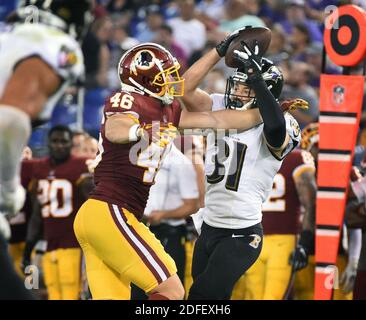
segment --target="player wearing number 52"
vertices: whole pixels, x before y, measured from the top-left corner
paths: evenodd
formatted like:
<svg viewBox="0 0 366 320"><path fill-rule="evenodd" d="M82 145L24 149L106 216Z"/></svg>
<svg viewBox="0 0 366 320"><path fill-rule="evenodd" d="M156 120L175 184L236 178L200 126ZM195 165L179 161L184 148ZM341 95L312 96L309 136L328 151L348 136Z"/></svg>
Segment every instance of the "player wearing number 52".
<svg viewBox="0 0 366 320"><path fill-rule="evenodd" d="M79 298L80 290L80 278L81 250L73 230L73 223L76 213L80 206L86 199L93 186L93 181L86 164L86 159L71 156L72 140L72 132L68 127L56 126L49 130L48 139L49 157L33 161L28 173L26 174L32 178L30 185L32 196L33 210L28 227L26 239L26 245L23 257L23 268L30 264L32 250L38 239L45 239L47 243L46 253L43 258L43 267L45 282L50 300L74 300Z"/></svg>
<svg viewBox="0 0 366 320"><path fill-rule="evenodd" d="M277 100L282 92L283 76L280 70L270 61L259 56L258 42L251 49L242 41L241 48L232 52L240 67L228 78L225 94L209 94L199 89L199 85L209 71L227 52L221 50L225 42L210 51L189 68L183 76L187 84L183 101L189 111L213 111L229 109L239 110L243 112L259 110L264 122L247 131L226 135L219 141L213 132L207 138L207 148L205 168L207 177L205 205L192 219L200 224L201 233L195 245L192 264L192 272L193 282L188 299L230 299L234 285L257 259L261 251L263 231L261 223L262 217L262 205L271 191L274 177L281 166L283 159L300 141L300 129L295 119L289 114L283 114ZM239 34L235 31L231 36Z"/></svg>
<svg viewBox="0 0 366 320"><path fill-rule="evenodd" d="M96 187L91 194L90 199L83 204L76 217L74 227L76 235L85 255L88 282L94 299L130 299L130 282L134 283L148 294L150 299L183 299L184 289L177 275L176 265L160 243L141 221L148 196L150 187L154 182L154 177L176 134L177 128L197 128L248 129L262 122L259 111L255 110L240 111L232 110L222 110L214 112L191 113L183 109L177 97L184 95L184 81L179 74L179 63L164 47L153 43L145 43L132 48L123 55L119 63L118 71L122 86L121 90L107 99L104 108L104 117L101 128L98 153L95 163L95 181Z"/></svg>

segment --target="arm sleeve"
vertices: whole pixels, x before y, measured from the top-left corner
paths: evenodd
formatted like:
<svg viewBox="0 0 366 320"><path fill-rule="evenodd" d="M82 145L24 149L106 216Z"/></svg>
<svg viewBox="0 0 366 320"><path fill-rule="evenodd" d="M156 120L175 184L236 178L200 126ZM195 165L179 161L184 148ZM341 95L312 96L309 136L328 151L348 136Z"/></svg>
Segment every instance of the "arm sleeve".
<svg viewBox="0 0 366 320"><path fill-rule="evenodd" d="M286 122L282 111L280 108L278 103L275 98L269 90L264 80L257 80L252 83L252 87L256 94L256 98L260 113L262 117L264 125L264 134L268 144L274 148L280 148L283 144L285 140L286 136Z"/></svg>

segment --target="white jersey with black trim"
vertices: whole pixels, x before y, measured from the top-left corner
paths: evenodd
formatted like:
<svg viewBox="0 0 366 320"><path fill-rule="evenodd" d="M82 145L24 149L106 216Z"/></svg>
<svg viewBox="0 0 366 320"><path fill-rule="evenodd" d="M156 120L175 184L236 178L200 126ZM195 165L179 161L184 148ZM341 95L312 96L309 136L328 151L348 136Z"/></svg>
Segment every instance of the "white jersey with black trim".
<svg viewBox="0 0 366 320"><path fill-rule="evenodd" d="M230 133L222 138L223 142L215 144L216 137L214 133L210 133L207 138L207 150L205 163L206 183L205 208L200 209L204 222L213 227L233 229L247 228L261 222L262 218L261 208L271 192L274 178L281 166L283 158L299 143L301 135L298 123L290 114L285 114L286 129L290 137L289 143L282 155L282 159L277 159L270 151L266 144L262 124L244 132ZM211 96L213 103L212 111L225 109L223 95L214 94Z"/></svg>
<svg viewBox="0 0 366 320"><path fill-rule="evenodd" d="M40 24L21 23L23 24L6 25L0 32L0 97L2 94L6 84L18 63L32 56L38 56L52 68L62 79L63 83L54 95L50 97L38 118L42 120L47 120L51 116L53 108L64 92L69 85L74 82L84 74L84 66L83 57L79 43L71 36L56 28L39 23Z"/></svg>

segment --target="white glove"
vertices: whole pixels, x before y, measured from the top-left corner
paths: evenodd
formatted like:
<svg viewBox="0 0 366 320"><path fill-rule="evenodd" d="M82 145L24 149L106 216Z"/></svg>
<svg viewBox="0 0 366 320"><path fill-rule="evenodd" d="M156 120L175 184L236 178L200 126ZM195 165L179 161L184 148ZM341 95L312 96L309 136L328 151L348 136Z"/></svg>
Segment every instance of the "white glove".
<svg viewBox="0 0 366 320"><path fill-rule="evenodd" d="M7 220L3 214L1 212L0 215L0 234L6 239L4 240L9 240L11 235L11 231L10 226Z"/></svg>
<svg viewBox="0 0 366 320"><path fill-rule="evenodd" d="M196 230L198 235L202 234L201 233L201 229L203 222L203 214L201 210L200 210L196 213L191 215L192 221L193 219L194 226Z"/></svg>
<svg viewBox="0 0 366 320"><path fill-rule="evenodd" d="M349 260L345 270L344 271L341 276L340 283L343 292L347 294L348 293L352 292L353 290L354 285L357 272L357 269L358 261L352 259L350 260Z"/></svg>
<svg viewBox="0 0 366 320"><path fill-rule="evenodd" d="M23 188L20 184L16 185L15 190L8 190L0 187L0 213L4 214L6 217L11 218L17 214L22 208L24 204L26 197L26 192L24 188Z"/></svg>

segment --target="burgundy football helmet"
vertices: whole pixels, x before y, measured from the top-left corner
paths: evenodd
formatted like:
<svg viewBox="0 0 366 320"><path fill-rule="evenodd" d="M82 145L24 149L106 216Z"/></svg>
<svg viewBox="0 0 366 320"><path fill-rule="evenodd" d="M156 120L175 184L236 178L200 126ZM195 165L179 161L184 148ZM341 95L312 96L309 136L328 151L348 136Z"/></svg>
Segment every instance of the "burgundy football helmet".
<svg viewBox="0 0 366 320"><path fill-rule="evenodd" d="M170 52L160 45L153 43L144 43L136 46L127 51L121 58L118 65L118 72L122 85L122 89L128 90L132 90L139 93L148 95L163 101L164 104L171 104L175 96L183 96L184 90L184 79L181 78L178 71L180 66L176 58L174 58Z"/></svg>

